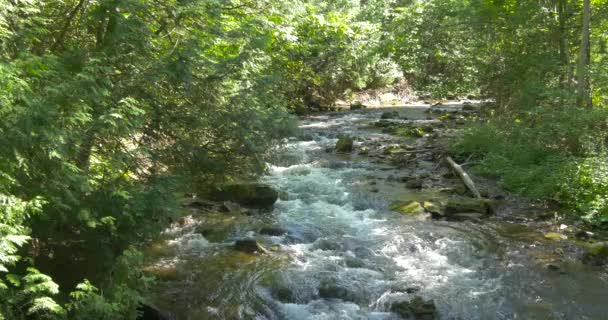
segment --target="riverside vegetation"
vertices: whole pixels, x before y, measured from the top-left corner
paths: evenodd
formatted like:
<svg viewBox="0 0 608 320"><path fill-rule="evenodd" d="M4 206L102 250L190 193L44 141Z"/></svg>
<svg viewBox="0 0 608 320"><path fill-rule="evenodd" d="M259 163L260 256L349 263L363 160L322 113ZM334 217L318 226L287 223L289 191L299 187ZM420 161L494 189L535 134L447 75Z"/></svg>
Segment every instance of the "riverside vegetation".
<svg viewBox="0 0 608 320"><path fill-rule="evenodd" d="M603 0L500 1L420 0L261 1L167 0L152 1L130 0L0 0L0 319L135 319L148 309L146 295L155 278L144 271L142 247L185 214L181 205L195 195L200 207L222 210L200 199L204 197L265 208L282 195L252 181L267 171L266 164L288 137L300 135L295 114L334 109L336 101L360 99L379 92L392 92L401 102L415 96L431 102L462 97L485 99L487 107L467 115L466 128L447 140L444 150L474 173L496 180L502 186L600 235L608 222L607 108L608 93L608 3ZM400 137L425 137L436 129L432 126L401 126L390 121L398 114L385 114L375 127ZM417 297L412 304L399 304L394 308L409 317L419 308L428 318L437 316L432 304ZM603 265L608 256L606 243L590 244L585 260L594 265ZM433 203L397 203L395 209L439 214ZM487 215L486 203L446 203L447 208L463 207ZM406 156L410 150L383 148L384 157ZM354 141L345 136L339 151L352 152ZM407 182L411 190L426 184L422 176ZM258 244L241 242L243 251L257 251ZM477 220L480 215L467 215L453 220ZM442 113L451 125L462 120ZM365 103L352 101L353 109L362 109ZM283 229L267 229L271 234L285 234ZM336 296L334 290L323 290L328 297ZM375 152L371 146L356 152Z"/></svg>

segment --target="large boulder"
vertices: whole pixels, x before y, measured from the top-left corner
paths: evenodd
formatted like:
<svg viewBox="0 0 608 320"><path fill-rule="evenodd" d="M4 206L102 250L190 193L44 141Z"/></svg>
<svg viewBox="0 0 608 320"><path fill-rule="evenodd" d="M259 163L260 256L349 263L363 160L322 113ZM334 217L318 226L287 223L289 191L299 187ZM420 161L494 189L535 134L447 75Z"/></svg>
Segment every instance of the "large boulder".
<svg viewBox="0 0 608 320"><path fill-rule="evenodd" d="M349 137L341 137L337 142L335 148L336 152L341 153L349 153L353 151L354 143L353 139Z"/></svg>
<svg viewBox="0 0 608 320"><path fill-rule="evenodd" d="M215 201L226 202L226 201L233 202L245 207L261 209L272 207L277 200L279 195L278 192L269 186L258 183L235 183L233 184L227 184L217 187L210 192L210 198Z"/></svg>
<svg viewBox="0 0 608 320"><path fill-rule="evenodd" d="M426 320L433 320L438 319L438 313L435 306L434 302L432 300L426 301L419 297L414 297L412 300L395 303L392 304L391 309L392 312L397 314L405 319Z"/></svg>

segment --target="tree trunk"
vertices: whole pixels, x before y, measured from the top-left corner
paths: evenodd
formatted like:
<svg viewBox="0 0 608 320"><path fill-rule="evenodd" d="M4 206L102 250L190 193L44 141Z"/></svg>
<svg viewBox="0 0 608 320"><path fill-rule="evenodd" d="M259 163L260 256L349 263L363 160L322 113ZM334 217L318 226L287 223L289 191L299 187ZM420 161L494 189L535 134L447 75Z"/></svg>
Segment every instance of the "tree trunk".
<svg viewBox="0 0 608 320"><path fill-rule="evenodd" d="M460 165L459 165L449 156L448 155L445 159L448 164L460 178L465 186L469 189L476 199L481 199L482 197L471 178L469 176Z"/></svg>
<svg viewBox="0 0 608 320"><path fill-rule="evenodd" d="M590 84L588 76L588 70L590 63L590 25L591 15L590 0L584 0L583 13L583 20L581 36L580 54L579 58L578 73L578 86L579 102L581 106L586 106L591 107Z"/></svg>
<svg viewBox="0 0 608 320"><path fill-rule="evenodd" d="M56 39L51 48L51 51L55 51L62 48L64 44L65 38L73 20L74 20L76 16L87 0L80 0L77 4L70 12L58 37Z"/></svg>
<svg viewBox="0 0 608 320"><path fill-rule="evenodd" d="M568 87L572 84L572 76L570 64L570 56L568 34L566 29L568 16L567 9L567 0L558 0L557 8L558 10L559 32L560 61L563 69L561 77L561 83Z"/></svg>

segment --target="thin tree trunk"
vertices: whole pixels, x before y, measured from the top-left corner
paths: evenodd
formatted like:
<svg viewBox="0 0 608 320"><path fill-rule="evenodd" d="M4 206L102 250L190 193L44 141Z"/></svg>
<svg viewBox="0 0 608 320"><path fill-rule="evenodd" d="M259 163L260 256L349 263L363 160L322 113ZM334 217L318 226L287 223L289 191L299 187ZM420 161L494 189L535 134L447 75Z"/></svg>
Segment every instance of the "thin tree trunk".
<svg viewBox="0 0 608 320"><path fill-rule="evenodd" d="M77 14L86 2L85 0L80 0L77 4L70 12L61 31L59 35L53 44L50 51L54 51L61 48L63 46L67 32L69 29L73 20L74 20Z"/></svg>
<svg viewBox="0 0 608 320"><path fill-rule="evenodd" d="M578 85L579 101L581 106L587 106L591 107L590 88L590 82L588 76L588 70L590 63L590 25L591 15L590 0L584 0L583 13L583 20L581 36L581 41L578 71Z"/></svg>
<svg viewBox="0 0 608 320"><path fill-rule="evenodd" d="M464 170L461 166L456 163L449 155L445 159L448 164L460 178L465 186L466 186L477 199L482 199L482 197L480 193L476 187L474 183L470 177Z"/></svg>
<svg viewBox="0 0 608 320"><path fill-rule="evenodd" d="M558 9L559 31L559 38L560 56L561 64L563 69L561 77L561 81L566 87L570 87L572 81L572 77L570 65L570 54L569 47L568 34L566 30L567 20L567 0L558 0Z"/></svg>

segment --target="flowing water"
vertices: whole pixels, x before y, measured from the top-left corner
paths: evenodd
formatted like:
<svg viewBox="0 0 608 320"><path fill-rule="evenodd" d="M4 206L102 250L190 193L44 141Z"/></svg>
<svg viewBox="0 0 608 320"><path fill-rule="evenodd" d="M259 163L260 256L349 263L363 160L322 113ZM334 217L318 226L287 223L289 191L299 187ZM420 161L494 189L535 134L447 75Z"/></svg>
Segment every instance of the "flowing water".
<svg viewBox="0 0 608 320"><path fill-rule="evenodd" d="M334 154L326 151L342 133L365 140L389 138L381 133L364 128L366 124L378 119L380 111L369 110L312 117L301 120L301 128L309 135L308 141L291 140L276 156L264 181L281 191L281 197L271 213L255 215L198 213L167 230L163 240L150 248L151 267L161 280L155 289L154 301L159 308L172 312L179 319L401 319L390 311L391 304L418 296L433 301L441 319L608 319L608 284L604 274L565 258L557 271L546 268L543 257L554 257L555 244L542 242L534 231L522 226L494 220L481 223L438 221L407 216L389 211L388 205L391 201L417 195L389 179L409 169L399 169L366 156ZM272 250L272 254L250 255L233 250L234 239L253 237ZM285 236L268 236L257 232L264 226L280 227L288 231ZM423 110L418 108L402 109L398 111L410 119L426 119ZM434 163L427 163L431 171Z"/></svg>

